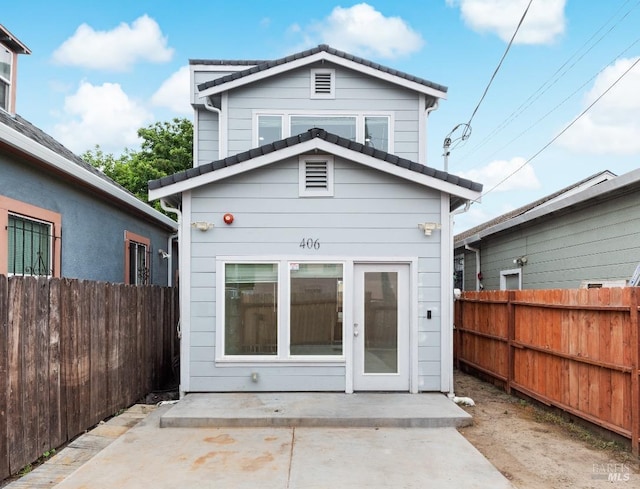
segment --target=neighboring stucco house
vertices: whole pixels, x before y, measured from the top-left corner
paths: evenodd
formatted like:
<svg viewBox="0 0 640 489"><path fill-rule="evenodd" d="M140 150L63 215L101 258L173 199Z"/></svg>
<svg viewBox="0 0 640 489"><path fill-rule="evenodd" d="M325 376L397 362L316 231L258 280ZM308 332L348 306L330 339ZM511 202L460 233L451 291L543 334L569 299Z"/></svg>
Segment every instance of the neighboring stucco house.
<svg viewBox="0 0 640 489"><path fill-rule="evenodd" d="M172 274L167 272L172 266L167 257L173 252L172 236L177 232L177 223L141 201L74 154L57 141L15 113L18 55L31 52L6 29L0 25L0 274L63 277L135 284L168 285Z"/></svg>
<svg viewBox="0 0 640 489"><path fill-rule="evenodd" d="M536 289L625 286L632 277L640 260L640 170L635 170L620 176L604 171L530 204L455 236L455 250L454 267L457 271L458 285L465 290ZM478 272L483 279L478 281Z"/></svg>
<svg viewBox="0 0 640 489"><path fill-rule="evenodd" d="M371 62L323 45L273 61L196 60L190 62L196 134L194 168L150 183L150 197L175 208L180 217L181 309L181 393L201 391L452 391L452 241L450 213L481 194L481 185L426 166L427 116L447 94L443 86Z"/></svg>

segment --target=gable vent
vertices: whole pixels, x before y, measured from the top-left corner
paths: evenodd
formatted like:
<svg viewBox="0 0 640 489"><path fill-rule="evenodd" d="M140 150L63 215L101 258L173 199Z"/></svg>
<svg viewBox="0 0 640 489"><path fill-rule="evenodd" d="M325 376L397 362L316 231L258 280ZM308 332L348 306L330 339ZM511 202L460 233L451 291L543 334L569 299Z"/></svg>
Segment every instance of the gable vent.
<svg viewBox="0 0 640 489"><path fill-rule="evenodd" d="M328 161L305 161L305 188L308 190L326 190L328 187Z"/></svg>
<svg viewBox="0 0 640 489"><path fill-rule="evenodd" d="M330 73L315 73L315 94L330 94L332 90L331 78L332 78Z"/></svg>
<svg viewBox="0 0 640 489"><path fill-rule="evenodd" d="M335 70L329 69L311 69L311 87L310 94L311 98L335 98Z"/></svg>
<svg viewBox="0 0 640 489"><path fill-rule="evenodd" d="M302 197L329 197L333 196L334 174L334 165L333 156L329 155L320 156L314 155L303 155L299 157L299 195Z"/></svg>

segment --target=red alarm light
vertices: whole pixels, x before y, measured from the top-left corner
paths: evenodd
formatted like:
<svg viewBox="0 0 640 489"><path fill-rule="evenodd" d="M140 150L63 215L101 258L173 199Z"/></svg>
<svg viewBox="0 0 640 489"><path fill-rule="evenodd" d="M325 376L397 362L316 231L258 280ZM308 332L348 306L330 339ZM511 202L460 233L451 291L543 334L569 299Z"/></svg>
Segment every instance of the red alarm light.
<svg viewBox="0 0 640 489"><path fill-rule="evenodd" d="M228 225L232 224L234 220L234 216L230 213L226 213L225 215L224 213L223 219L224 223Z"/></svg>

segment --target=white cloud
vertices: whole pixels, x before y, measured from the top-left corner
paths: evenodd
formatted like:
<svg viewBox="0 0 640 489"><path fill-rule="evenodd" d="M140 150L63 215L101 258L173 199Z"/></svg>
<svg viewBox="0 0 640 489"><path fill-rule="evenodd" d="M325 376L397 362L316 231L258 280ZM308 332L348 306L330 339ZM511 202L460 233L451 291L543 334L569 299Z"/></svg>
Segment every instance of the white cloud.
<svg viewBox="0 0 640 489"><path fill-rule="evenodd" d="M401 17L386 17L380 12L366 3L360 3L349 8L335 7L329 16L322 21L312 25L306 35L306 43L313 43L316 36L321 43L328 44L338 49L367 56L378 56L386 58L395 58L418 51L423 46L424 42L420 34L415 31Z"/></svg>
<svg viewBox="0 0 640 489"><path fill-rule="evenodd" d="M145 61L159 63L170 61L173 55L174 49L167 47L167 38L163 36L157 22L145 14L137 19L130 25L123 23L109 31L97 31L86 24L81 24L73 35L54 51L53 60L60 64L78 66L93 69L119 71L128 71L137 61Z"/></svg>
<svg viewBox="0 0 640 489"><path fill-rule="evenodd" d="M640 153L640 120L637 115L640 110L640 93L637 88L640 84L640 63L632 69L605 95L558 140L559 144L573 151L584 153L628 155ZM596 79L592 88L585 96L584 105L585 109L591 104L625 72L636 62L638 58L631 59L620 59L600 73Z"/></svg>
<svg viewBox="0 0 640 489"><path fill-rule="evenodd" d="M95 86L83 80L75 94L66 97L64 106L65 120L54 127L53 135L71 150L79 154L99 144L105 152L119 153L125 149L137 146L140 142L137 135L137 130L151 122L153 118L151 113L143 107L128 97L119 84L105 83L99 86Z"/></svg>
<svg viewBox="0 0 640 489"><path fill-rule="evenodd" d="M451 6L459 6L463 20L468 27L477 32L488 32L493 33L506 42L510 40L528 4L528 0L447 0L447 4ZM534 0L531 5L524 21L515 39L513 44L547 44L552 42L564 33L566 22L564 14L566 0Z"/></svg>
<svg viewBox="0 0 640 489"><path fill-rule="evenodd" d="M514 190L531 189L537 189L541 186L532 166L528 164L522 167L526 160L521 157L516 157L509 160L496 160L483 167L463 172L458 172L457 175L483 184L483 191L486 192L492 189L496 185L500 185L492 192L501 192ZM506 178L508 179L500 184Z"/></svg>
<svg viewBox="0 0 640 489"><path fill-rule="evenodd" d="M190 75L188 66L183 66L166 80L162 84L158 90L152 96L151 101L154 106L165 107L181 115L192 115L193 110L190 104Z"/></svg>

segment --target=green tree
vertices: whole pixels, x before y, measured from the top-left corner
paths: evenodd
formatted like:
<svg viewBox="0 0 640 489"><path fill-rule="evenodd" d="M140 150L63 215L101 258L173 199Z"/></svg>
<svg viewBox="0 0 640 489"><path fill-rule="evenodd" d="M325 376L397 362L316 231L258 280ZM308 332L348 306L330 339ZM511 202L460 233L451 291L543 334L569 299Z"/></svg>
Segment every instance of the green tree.
<svg viewBox="0 0 640 489"><path fill-rule="evenodd" d="M137 151L125 149L122 155L118 157L108 153L104 153L98 144L94 149L88 151L81 155L83 159L132 193L142 201L148 202L148 181L160 178L192 167L193 125L187 118L175 118L171 121L157 122L147 127L138 130L138 134L142 139L141 149ZM154 207L159 208L159 204L155 202Z"/></svg>

